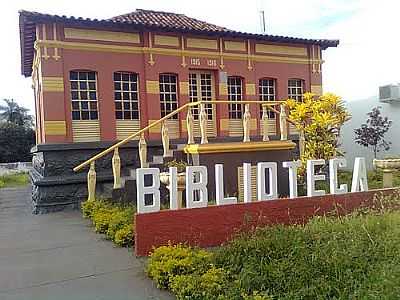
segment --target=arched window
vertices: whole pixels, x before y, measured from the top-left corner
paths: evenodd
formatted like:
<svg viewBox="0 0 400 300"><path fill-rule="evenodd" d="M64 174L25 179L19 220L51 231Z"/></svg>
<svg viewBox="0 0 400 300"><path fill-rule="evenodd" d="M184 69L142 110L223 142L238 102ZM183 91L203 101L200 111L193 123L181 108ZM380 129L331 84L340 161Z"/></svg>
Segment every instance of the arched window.
<svg viewBox="0 0 400 300"><path fill-rule="evenodd" d="M231 101L241 101L243 97L243 81L241 77L235 76L229 76L227 80L228 94L228 100ZM232 119L241 119L242 117L242 104L232 103L233 104L229 104L229 118Z"/></svg>
<svg viewBox="0 0 400 300"><path fill-rule="evenodd" d="M96 72L92 71L70 71L71 104L72 106L72 120L98 120L97 85L97 79Z"/></svg>
<svg viewBox="0 0 400 300"><path fill-rule="evenodd" d="M300 79L289 79L288 82L288 97L289 99L293 99L298 101L302 101L303 100L304 86L304 80Z"/></svg>
<svg viewBox="0 0 400 300"><path fill-rule="evenodd" d="M117 72L113 73L114 85L115 115L117 120L139 120L139 104L138 81L138 75L134 73L130 72Z"/></svg>
<svg viewBox="0 0 400 300"><path fill-rule="evenodd" d="M163 117L177 109L178 105L177 90L177 76L174 74L160 74L159 77L160 102L161 117ZM175 114L171 119L178 119L178 114Z"/></svg>
<svg viewBox="0 0 400 300"><path fill-rule="evenodd" d="M271 78L264 78L259 80L259 100L262 101L276 101L276 80ZM269 110L268 109L268 114L269 118L275 118L275 113ZM260 117L262 116L263 110L261 104L260 107Z"/></svg>

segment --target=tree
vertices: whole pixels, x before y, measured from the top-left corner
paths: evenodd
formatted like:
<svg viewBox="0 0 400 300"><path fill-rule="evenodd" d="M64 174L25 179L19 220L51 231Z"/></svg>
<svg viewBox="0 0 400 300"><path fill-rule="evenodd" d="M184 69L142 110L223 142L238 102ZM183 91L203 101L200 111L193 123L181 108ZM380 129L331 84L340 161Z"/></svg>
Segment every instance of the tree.
<svg viewBox="0 0 400 300"><path fill-rule="evenodd" d="M29 110L29 109L23 107L18 105L14 100L15 99L3 99L3 101L7 104L5 105L0 105L0 120L2 120L11 123L17 124L17 125L30 127L33 125L32 116L28 114Z"/></svg>
<svg viewBox="0 0 400 300"><path fill-rule="evenodd" d="M31 160L30 149L35 143L35 133L32 127L33 124L32 117L28 114L29 110L19 105L12 99L4 99L6 105L0 105L0 162L10 162L27 161Z"/></svg>
<svg viewBox="0 0 400 300"><path fill-rule="evenodd" d="M355 142L365 147L371 147L373 151L375 159L377 157L377 153L382 150L386 151L390 149L391 142L385 140L385 135L389 130L393 122L387 118L389 117L383 117L381 113L381 107L378 106L372 109L372 111L367 114L368 116L366 123L362 124L361 127L354 130L355 134Z"/></svg>
<svg viewBox="0 0 400 300"><path fill-rule="evenodd" d="M22 126L11 122L0 122L0 162L9 162L30 161L31 159L30 150L33 145L35 145L35 133L32 128L26 126Z"/></svg>
<svg viewBox="0 0 400 300"><path fill-rule="evenodd" d="M334 94L328 93L318 97L311 93L307 93L303 95L303 101L301 102L290 99L286 100L286 104L289 109L289 119L293 120L297 129L303 132L305 139L304 152L300 158L303 164L299 171L302 176L304 174L306 161L310 159L323 159L327 160L343 154L338 151L339 142L338 138L342 125L350 119L350 115L346 109L340 97Z"/></svg>

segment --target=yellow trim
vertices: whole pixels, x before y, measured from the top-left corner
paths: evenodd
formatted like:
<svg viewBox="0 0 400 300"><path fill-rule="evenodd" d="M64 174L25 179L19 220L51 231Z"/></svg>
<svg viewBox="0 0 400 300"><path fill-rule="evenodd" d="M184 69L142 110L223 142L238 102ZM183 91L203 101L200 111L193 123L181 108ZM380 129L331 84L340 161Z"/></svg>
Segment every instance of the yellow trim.
<svg viewBox="0 0 400 300"><path fill-rule="evenodd" d="M149 129L149 133L161 133L161 124L162 123L158 124L150 128ZM153 123L154 123L159 120L150 120L152 119L148 120L148 124L149 126Z"/></svg>
<svg viewBox="0 0 400 300"><path fill-rule="evenodd" d="M311 85L311 93L312 93L316 95L322 95L323 93L322 85Z"/></svg>
<svg viewBox="0 0 400 300"><path fill-rule="evenodd" d="M64 121L45 121L44 123L44 127L45 135L66 135L66 122Z"/></svg>
<svg viewBox="0 0 400 300"><path fill-rule="evenodd" d="M179 82L179 86L180 94L183 95L189 95L189 82L187 81L181 81Z"/></svg>
<svg viewBox="0 0 400 300"><path fill-rule="evenodd" d="M118 32L108 31L90 30L86 29L68 28L64 28L64 35L66 39L74 39L91 40L108 41L113 42L136 43L140 43L140 37L139 33L130 33Z"/></svg>
<svg viewBox="0 0 400 300"><path fill-rule="evenodd" d="M122 140L129 136L132 132L139 131L140 129L140 120L116 120L116 135L118 140ZM137 139L140 137L136 137L133 139Z"/></svg>
<svg viewBox="0 0 400 300"><path fill-rule="evenodd" d="M246 95L250 95L252 96L256 95L256 87L254 83L246 83L245 88L246 86Z"/></svg>
<svg viewBox="0 0 400 300"><path fill-rule="evenodd" d="M71 42L48 40L37 40L35 43L35 49L42 46L46 47L56 47L64 49L106 52L123 53L151 53L164 55L181 56L196 56L219 59L221 55L217 52L185 50L175 49L158 48L138 47L130 46L110 45L90 43ZM317 63L323 63L323 60L319 59L312 59L310 60L306 58L291 57L267 55L246 55L235 53L223 53L224 59L233 60L246 60L251 59L252 61L267 62L302 64Z"/></svg>
<svg viewBox="0 0 400 300"><path fill-rule="evenodd" d="M187 37L186 42L187 47L196 48L209 49L213 49L217 50L218 48L217 44L217 40L209 39L192 38L188 38Z"/></svg>
<svg viewBox="0 0 400 300"><path fill-rule="evenodd" d="M154 44L156 45L167 46L178 47L179 45L179 39L177 36L173 36L161 35L156 34L155 36L154 34Z"/></svg>
<svg viewBox="0 0 400 300"><path fill-rule="evenodd" d="M83 142L100 141L100 121L98 120L73 120L72 123L73 142Z"/></svg>
<svg viewBox="0 0 400 300"><path fill-rule="evenodd" d="M43 77L42 80L42 90L45 92L63 92L64 90L64 84L63 77Z"/></svg>
<svg viewBox="0 0 400 300"><path fill-rule="evenodd" d="M225 131L229 131L229 119L220 119L220 130Z"/></svg>
<svg viewBox="0 0 400 300"><path fill-rule="evenodd" d="M240 142L220 143L198 144L194 144L185 146L184 152L190 154L223 153L248 152L266 151L281 150L286 150L293 149L297 146L294 142L290 141L269 141L265 142Z"/></svg>
<svg viewBox="0 0 400 300"><path fill-rule="evenodd" d="M288 55L292 55L307 56L307 48L303 47L282 46L273 45L263 44L256 43L255 47L255 51L258 53L266 53L275 54Z"/></svg>
<svg viewBox="0 0 400 300"><path fill-rule="evenodd" d="M146 90L148 94L159 94L159 82L157 81L147 80L146 83Z"/></svg>
<svg viewBox="0 0 400 300"><path fill-rule="evenodd" d="M226 95L224 96L228 95L228 93L227 84L225 83L219 83L219 87L218 85L219 91L219 95L221 96Z"/></svg>
<svg viewBox="0 0 400 300"><path fill-rule="evenodd" d="M225 50L232 51L246 51L246 45L244 41L240 42L236 41L224 41L224 46Z"/></svg>

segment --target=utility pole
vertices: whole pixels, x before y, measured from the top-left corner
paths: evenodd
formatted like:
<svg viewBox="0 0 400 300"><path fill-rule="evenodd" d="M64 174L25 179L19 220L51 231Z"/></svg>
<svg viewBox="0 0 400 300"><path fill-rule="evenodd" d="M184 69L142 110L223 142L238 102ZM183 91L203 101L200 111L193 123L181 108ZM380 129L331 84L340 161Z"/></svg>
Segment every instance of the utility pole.
<svg viewBox="0 0 400 300"><path fill-rule="evenodd" d="M263 33L265 34L266 33L266 29L265 16L264 10L262 10L260 11L261 19L262 34Z"/></svg>

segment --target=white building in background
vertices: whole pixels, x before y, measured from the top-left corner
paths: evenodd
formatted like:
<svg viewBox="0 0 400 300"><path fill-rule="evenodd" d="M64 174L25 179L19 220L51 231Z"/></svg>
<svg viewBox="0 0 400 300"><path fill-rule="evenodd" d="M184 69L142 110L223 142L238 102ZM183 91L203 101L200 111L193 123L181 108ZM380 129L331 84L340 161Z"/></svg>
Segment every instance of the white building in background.
<svg viewBox="0 0 400 300"><path fill-rule="evenodd" d="M379 95L365 99L346 102L346 106L353 117L343 126L341 134L341 149L345 152L345 156L348 161L348 169L353 168L352 164L356 156L365 157L367 162L367 168L372 169L373 152L371 148L367 148L357 144L354 140L355 138L354 129L359 128L368 118L367 113L371 111L375 106L380 106L382 115L387 117L392 121L392 125L386 136L386 140L392 143L391 147L389 151L383 151L378 153L378 157L395 156L400 156L400 84L396 85L388 85L379 88Z"/></svg>

